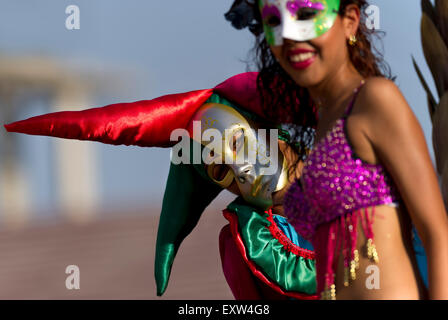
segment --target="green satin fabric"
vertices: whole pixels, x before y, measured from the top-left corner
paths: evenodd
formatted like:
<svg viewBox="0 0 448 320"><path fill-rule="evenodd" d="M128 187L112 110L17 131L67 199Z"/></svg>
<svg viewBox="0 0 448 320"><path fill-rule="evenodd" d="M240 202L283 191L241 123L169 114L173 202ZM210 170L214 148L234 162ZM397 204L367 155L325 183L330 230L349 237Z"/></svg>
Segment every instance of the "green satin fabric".
<svg viewBox="0 0 448 320"><path fill-rule="evenodd" d="M155 278L157 286L157 295L162 295L167 288L173 262L182 241L195 227L203 211L220 192L222 188L212 182L205 171L204 164L183 164L175 165L171 164L170 170L166 186L158 229L155 260ZM239 223L242 228L243 242L247 244L249 258L261 268L270 279L276 282L285 290L291 290L311 294L315 294L314 262L285 251L282 246L270 233L264 226L270 223L260 214L250 207L231 204L233 211L238 211ZM238 107L226 99L214 93L207 101L229 105L251 120L260 121L257 116ZM191 140L190 148L193 149L193 144L198 142Z"/></svg>
<svg viewBox="0 0 448 320"><path fill-rule="evenodd" d="M163 201L162 210L160 218L157 237L155 261L155 278L157 286L157 295L162 295L165 291L167 287L173 262L179 247L184 238L189 235L196 225L203 211L216 197L222 190L222 188L203 178L193 165L185 164L171 165Z"/></svg>
<svg viewBox="0 0 448 320"><path fill-rule="evenodd" d="M190 139L190 164L181 164L175 165L171 163L169 175L167 180L158 229L157 237L154 272L157 288L157 295L161 296L166 290L169 281L172 265L180 245L195 227L204 210L217 196L223 189L214 183L207 175L204 164L192 164L193 145L199 142ZM211 102L225 104L235 108L246 116L253 118L252 114L238 107L226 99L214 93L206 102ZM201 151L203 147L201 144Z"/></svg>
<svg viewBox="0 0 448 320"><path fill-rule="evenodd" d="M284 290L305 293L312 295L316 293L316 279L315 260L308 259L298 256L291 252L287 252L283 246L271 233L267 228L272 223L267 220L268 214L256 211L238 199L229 205L227 209L236 213L238 220L238 228L242 239L246 248L248 258L257 265L267 278L276 283Z"/></svg>

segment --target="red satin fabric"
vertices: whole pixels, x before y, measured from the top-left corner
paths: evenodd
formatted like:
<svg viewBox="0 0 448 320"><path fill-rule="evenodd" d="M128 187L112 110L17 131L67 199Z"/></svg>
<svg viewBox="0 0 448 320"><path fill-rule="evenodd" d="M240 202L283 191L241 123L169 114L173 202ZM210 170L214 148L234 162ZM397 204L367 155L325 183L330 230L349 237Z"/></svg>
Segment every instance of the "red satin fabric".
<svg viewBox="0 0 448 320"><path fill-rule="evenodd" d="M249 260L246 253L246 248L239 232L238 225L238 220L236 214L226 209L223 212L224 217L229 221L230 229L234 242L240 253L240 255L246 263L247 267L251 270L252 274L260 281L274 291L282 296L290 297L301 300L316 300L318 296L295 292L291 292L285 291L276 284L266 277L253 261ZM227 271L230 275L232 272L232 270L227 269L223 268L225 275ZM228 285L232 286L231 281ZM228 277L226 274L226 278Z"/></svg>
<svg viewBox="0 0 448 320"><path fill-rule="evenodd" d="M5 125L6 130L10 132L16 132L34 135L41 135L72 139L97 141L108 144L119 145L134 145L144 147L171 147L175 142L170 141L170 135L173 130L179 128L185 128L194 113L213 93L213 89L206 89L191 92L164 96L151 100L146 100L129 103L118 103L98 108L94 108L81 111L68 111L52 113L35 117Z"/></svg>
<svg viewBox="0 0 448 320"><path fill-rule="evenodd" d="M145 147L171 147L175 142L170 141L170 135L173 130L179 128L186 129L189 121L196 111L214 92L237 104L242 107L263 117L261 105L256 86L257 72L249 72L240 74L230 78L214 88L164 96L151 100L145 100L129 103L118 103L98 108L94 108L81 111L66 111L47 114L5 125L6 131L23 133L33 135L42 135L70 139L98 141L103 143L117 145L133 145Z"/></svg>
<svg viewBox="0 0 448 320"><path fill-rule="evenodd" d="M223 272L231 290L236 300L287 300L288 297L279 293L254 276L242 256L234 240L230 228L229 224L222 228L219 237L219 246Z"/></svg>
<svg viewBox="0 0 448 320"><path fill-rule="evenodd" d="M261 100L259 94L257 90L256 80L259 72L248 72L246 73L238 74L228 79L214 88L214 92L220 95L233 102L239 106L243 107L252 112L263 118L266 117L262 109Z"/></svg>
<svg viewBox="0 0 448 320"><path fill-rule="evenodd" d="M257 287L255 279L236 246L231 233L229 224L222 228L219 237L219 248L223 272L227 282L236 300L261 300L262 297Z"/></svg>

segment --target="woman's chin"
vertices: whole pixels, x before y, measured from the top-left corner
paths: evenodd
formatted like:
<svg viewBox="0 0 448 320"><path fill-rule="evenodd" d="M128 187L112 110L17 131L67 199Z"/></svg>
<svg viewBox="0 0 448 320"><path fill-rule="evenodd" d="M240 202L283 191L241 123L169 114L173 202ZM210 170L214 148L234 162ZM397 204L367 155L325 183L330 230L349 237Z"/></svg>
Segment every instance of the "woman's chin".
<svg viewBox="0 0 448 320"><path fill-rule="evenodd" d="M288 67L288 73L298 86L306 88L312 87L318 84L321 80L319 76L317 76L318 72L315 71L315 68L311 68L306 70L292 70Z"/></svg>
<svg viewBox="0 0 448 320"><path fill-rule="evenodd" d="M305 88L309 88L315 86L320 82L318 78L313 75L306 74L296 75L298 74L294 75L293 74L292 78L298 86Z"/></svg>

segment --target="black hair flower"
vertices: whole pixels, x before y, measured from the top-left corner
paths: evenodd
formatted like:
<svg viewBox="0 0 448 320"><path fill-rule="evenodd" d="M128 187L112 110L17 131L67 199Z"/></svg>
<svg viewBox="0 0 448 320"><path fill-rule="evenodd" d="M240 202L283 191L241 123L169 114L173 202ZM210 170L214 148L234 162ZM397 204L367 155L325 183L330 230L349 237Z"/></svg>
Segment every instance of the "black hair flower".
<svg viewBox="0 0 448 320"><path fill-rule="evenodd" d="M256 0L235 0L230 9L224 16L227 21L231 22L232 26L239 30L246 28L250 28L249 29L252 33L257 36L262 33L262 25L259 19L257 19L259 15L258 10L256 6Z"/></svg>

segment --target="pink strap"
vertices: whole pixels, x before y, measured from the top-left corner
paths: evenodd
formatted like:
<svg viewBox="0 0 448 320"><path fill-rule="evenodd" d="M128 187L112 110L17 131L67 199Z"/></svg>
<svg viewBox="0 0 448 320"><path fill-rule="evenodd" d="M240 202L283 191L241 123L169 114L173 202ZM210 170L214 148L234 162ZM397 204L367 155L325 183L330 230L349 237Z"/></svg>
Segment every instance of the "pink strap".
<svg viewBox="0 0 448 320"><path fill-rule="evenodd" d="M354 91L354 93L352 98L347 108L344 113L343 118L346 118L351 112L354 105L359 92L362 87L365 83L365 80L363 79L360 84Z"/></svg>

